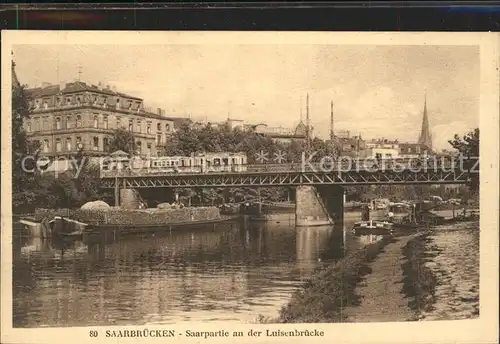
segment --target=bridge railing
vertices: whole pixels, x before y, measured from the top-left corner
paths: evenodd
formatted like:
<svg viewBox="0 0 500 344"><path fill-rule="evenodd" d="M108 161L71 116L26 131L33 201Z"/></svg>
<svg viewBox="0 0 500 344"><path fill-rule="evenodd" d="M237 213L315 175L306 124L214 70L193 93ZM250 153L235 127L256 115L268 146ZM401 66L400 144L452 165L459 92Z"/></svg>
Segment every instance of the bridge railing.
<svg viewBox="0 0 500 344"><path fill-rule="evenodd" d="M367 172L398 172L407 171L411 172L444 170L449 171L460 168L470 169L474 168L477 158L472 158L463 161L458 165L456 161L448 160L438 161L440 160L425 161L413 159L386 160L360 161L339 161L330 163L320 162L269 164L240 165L229 168L226 166L209 168L204 170L200 167L191 167L187 170L183 171L165 170L154 168L126 168L115 170L107 170L101 169L101 178L130 177L139 177L173 175L171 176L201 174L216 174L277 173L320 172L339 172L339 173L352 171Z"/></svg>

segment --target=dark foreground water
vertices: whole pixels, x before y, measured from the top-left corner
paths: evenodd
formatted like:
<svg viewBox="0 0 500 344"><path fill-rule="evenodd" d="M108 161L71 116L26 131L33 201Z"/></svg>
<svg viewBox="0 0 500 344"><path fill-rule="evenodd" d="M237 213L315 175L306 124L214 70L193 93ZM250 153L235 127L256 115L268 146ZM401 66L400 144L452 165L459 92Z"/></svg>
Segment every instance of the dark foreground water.
<svg viewBox="0 0 500 344"><path fill-rule="evenodd" d="M231 224L227 223L174 232L106 238L100 237L85 238L81 241L60 242L20 237L14 239L13 293L14 327L162 324L195 321L220 321L253 322L259 314L268 317L276 317L281 307L288 302L293 292L322 264L328 264L342 257L346 250L354 249L377 238L344 236L342 230L329 227L303 228L298 229L287 221L275 223ZM351 228L353 221L347 220L345 226Z"/></svg>

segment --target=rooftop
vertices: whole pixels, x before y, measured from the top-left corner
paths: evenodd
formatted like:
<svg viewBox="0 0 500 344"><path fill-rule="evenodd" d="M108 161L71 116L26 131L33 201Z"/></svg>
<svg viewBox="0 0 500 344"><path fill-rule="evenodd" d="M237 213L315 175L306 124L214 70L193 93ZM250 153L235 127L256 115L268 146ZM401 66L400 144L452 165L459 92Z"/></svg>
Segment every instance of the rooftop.
<svg viewBox="0 0 500 344"><path fill-rule="evenodd" d="M26 91L27 96L32 99L37 98L57 95L62 94L68 94L87 91L90 92L104 94L106 95L124 97L142 101L143 99L113 90L109 85L98 85L88 84L84 82L78 81L66 83L59 85L46 84L41 87L31 88L27 88Z"/></svg>

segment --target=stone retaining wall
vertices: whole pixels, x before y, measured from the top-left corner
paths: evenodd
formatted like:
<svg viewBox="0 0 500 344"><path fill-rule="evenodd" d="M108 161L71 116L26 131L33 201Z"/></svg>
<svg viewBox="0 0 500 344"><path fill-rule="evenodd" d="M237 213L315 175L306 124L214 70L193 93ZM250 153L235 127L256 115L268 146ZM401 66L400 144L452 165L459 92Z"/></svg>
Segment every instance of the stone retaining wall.
<svg viewBox="0 0 500 344"><path fill-rule="evenodd" d="M129 225L133 224L140 225L172 224L193 221L206 221L217 220L221 218L219 209L215 207L188 207L180 209L155 209L133 210L127 210L112 208L103 210L59 209L35 209L35 220L40 221L45 218L50 220L55 216L60 216L69 217L75 220L90 224Z"/></svg>

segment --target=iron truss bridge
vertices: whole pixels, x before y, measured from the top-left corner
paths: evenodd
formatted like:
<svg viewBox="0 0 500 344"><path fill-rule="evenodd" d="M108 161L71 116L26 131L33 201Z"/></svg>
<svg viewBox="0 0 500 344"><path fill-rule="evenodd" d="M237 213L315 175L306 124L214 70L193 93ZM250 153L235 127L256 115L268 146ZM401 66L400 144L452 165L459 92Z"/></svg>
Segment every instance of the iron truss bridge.
<svg viewBox="0 0 500 344"><path fill-rule="evenodd" d="M125 171L110 173L101 176L101 187L106 188L158 188L162 187L175 188L185 188L208 187L216 188L223 187L259 187L282 186L317 185L342 185L346 186L365 185L398 185L421 184L463 184L468 183L473 172L457 168L452 170L438 169L415 171L406 169L401 171L366 171L362 170L325 172L321 171L273 171L255 172L251 171L233 172L214 172L202 174L197 173L138 175L132 174Z"/></svg>

